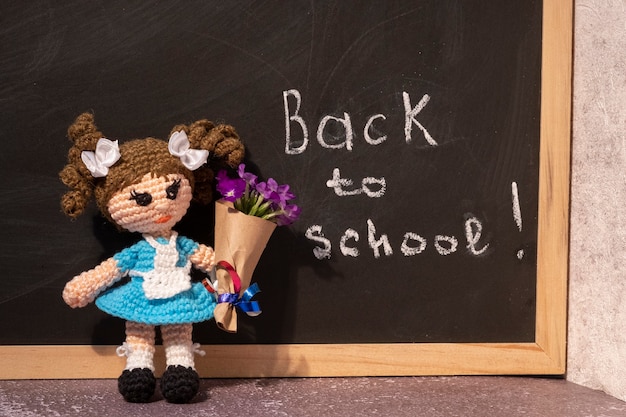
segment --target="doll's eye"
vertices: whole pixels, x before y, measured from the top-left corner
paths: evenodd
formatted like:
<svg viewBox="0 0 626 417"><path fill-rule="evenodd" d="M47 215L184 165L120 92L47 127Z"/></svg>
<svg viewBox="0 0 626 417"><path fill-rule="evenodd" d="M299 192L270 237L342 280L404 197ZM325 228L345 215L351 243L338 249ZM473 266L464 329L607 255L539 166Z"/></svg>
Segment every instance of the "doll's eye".
<svg viewBox="0 0 626 417"><path fill-rule="evenodd" d="M178 193L180 188L181 183L181 179L177 179L171 185L166 188L166 196L167 198L172 200L176 199Z"/></svg>
<svg viewBox="0 0 626 417"><path fill-rule="evenodd" d="M152 200L152 198L151 194L147 193L137 193L134 189L131 193L130 201L131 200L135 200L138 205L141 206L146 206L150 204Z"/></svg>

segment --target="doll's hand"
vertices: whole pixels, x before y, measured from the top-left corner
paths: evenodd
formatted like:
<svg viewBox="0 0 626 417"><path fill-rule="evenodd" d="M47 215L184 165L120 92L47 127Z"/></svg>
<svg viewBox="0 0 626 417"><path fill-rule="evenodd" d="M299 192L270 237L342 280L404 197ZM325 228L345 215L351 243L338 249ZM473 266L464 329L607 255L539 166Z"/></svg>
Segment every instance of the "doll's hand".
<svg viewBox="0 0 626 417"><path fill-rule="evenodd" d="M68 305L73 308L82 307L86 306L89 302L93 301L94 297L90 297L86 292L84 288L80 286L81 276L79 275L67 283L63 291L63 299L66 303Z"/></svg>
<svg viewBox="0 0 626 417"><path fill-rule="evenodd" d="M190 260L193 265L204 272L208 272L214 267L215 263L215 256L213 248L200 243L197 249L190 257Z"/></svg>
<svg viewBox="0 0 626 417"><path fill-rule="evenodd" d="M63 293L63 299L71 308L82 307L94 301L97 295L104 289L119 279L121 274L114 259L108 259L94 269L82 273L74 278L66 284Z"/></svg>

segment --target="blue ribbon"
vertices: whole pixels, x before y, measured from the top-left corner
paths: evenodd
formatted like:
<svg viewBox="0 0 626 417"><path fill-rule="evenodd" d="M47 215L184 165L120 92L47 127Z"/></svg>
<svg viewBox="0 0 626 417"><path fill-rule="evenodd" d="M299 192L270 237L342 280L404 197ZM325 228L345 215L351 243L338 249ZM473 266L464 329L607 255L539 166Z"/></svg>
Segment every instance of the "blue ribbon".
<svg viewBox="0 0 626 417"><path fill-rule="evenodd" d="M260 291L259 284L255 283L248 287L244 292L240 298L237 293L225 293L218 296L218 303L228 303L244 312L250 316L255 316L261 314L260 304L256 301L252 301L252 298Z"/></svg>

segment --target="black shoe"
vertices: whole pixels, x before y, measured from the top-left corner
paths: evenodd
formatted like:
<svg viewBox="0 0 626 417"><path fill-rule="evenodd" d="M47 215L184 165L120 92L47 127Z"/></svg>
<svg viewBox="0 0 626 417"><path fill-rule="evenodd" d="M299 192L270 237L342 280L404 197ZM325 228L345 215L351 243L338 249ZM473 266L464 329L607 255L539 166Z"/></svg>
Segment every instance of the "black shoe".
<svg viewBox="0 0 626 417"><path fill-rule="evenodd" d="M130 370L124 370L118 379L118 389L126 401L136 403L144 403L149 402L155 392L156 380L151 370L146 368L137 368Z"/></svg>
<svg viewBox="0 0 626 417"><path fill-rule="evenodd" d="M187 403L196 395L199 389L199 377L196 371L190 367L186 367L179 365L169 365L162 376L160 384L162 395L169 403Z"/></svg>

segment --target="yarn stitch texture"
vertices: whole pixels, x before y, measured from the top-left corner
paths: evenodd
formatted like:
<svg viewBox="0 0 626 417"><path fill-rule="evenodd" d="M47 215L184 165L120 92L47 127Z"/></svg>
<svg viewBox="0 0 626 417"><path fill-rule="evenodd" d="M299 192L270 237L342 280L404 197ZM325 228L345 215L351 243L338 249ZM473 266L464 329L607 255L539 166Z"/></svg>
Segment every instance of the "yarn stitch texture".
<svg viewBox="0 0 626 417"><path fill-rule="evenodd" d="M206 291L201 283L190 283L189 288L168 298L154 299L149 299L144 292L144 279L142 274L154 270L157 250L145 239L124 250L113 256L121 271L130 275L130 282L118 287L111 288L99 296L96 300L96 306L106 313L131 321L154 325L191 323L204 321L212 318L216 302L214 298ZM175 239L178 256L175 266L182 268L187 264L189 256L198 248L198 244L191 239L177 235ZM163 245L169 243L163 238L157 238L156 242Z"/></svg>
<svg viewBox="0 0 626 417"><path fill-rule="evenodd" d="M188 259L183 267L177 266L178 260L178 251L175 249L177 233L173 233L166 245L159 242L151 236L144 236L147 242L155 249L154 268L144 273L137 271L131 271L130 275L139 275L144 278L143 287L145 294L148 299L166 299L191 288L191 283L189 274L191 269L191 263Z"/></svg>
<svg viewBox="0 0 626 417"><path fill-rule="evenodd" d="M118 389L126 400L132 402L148 402L153 397L156 383L154 374L155 326L160 325L167 365L161 381L162 394L168 402L189 402L198 391L199 377L194 368L194 354L200 350L192 341L192 324L212 319L217 300L199 283L193 283L189 275L191 264L205 272L210 270L215 262L213 249L174 234L172 240L157 236L171 236L172 228L185 214L191 201L207 204L213 201L214 172L220 169L237 167L243 160L245 149L234 128L224 124L216 124L204 119L185 125L176 125L169 133L187 137L182 146L180 158L169 151L169 143L155 138L134 139L115 146L120 155L89 169L83 157L101 156L97 145L105 135L96 128L93 114L83 112L68 129L68 137L72 143L66 165L59 174L60 179L70 189L61 197L61 208L70 218L82 215L90 202L94 199L101 213L121 230L142 233L145 238L92 269L80 274L67 283L62 297L71 308L82 307L93 301L102 311L126 320L126 341L116 352L126 357L126 368L118 378ZM111 286L127 275L129 280Z"/></svg>

